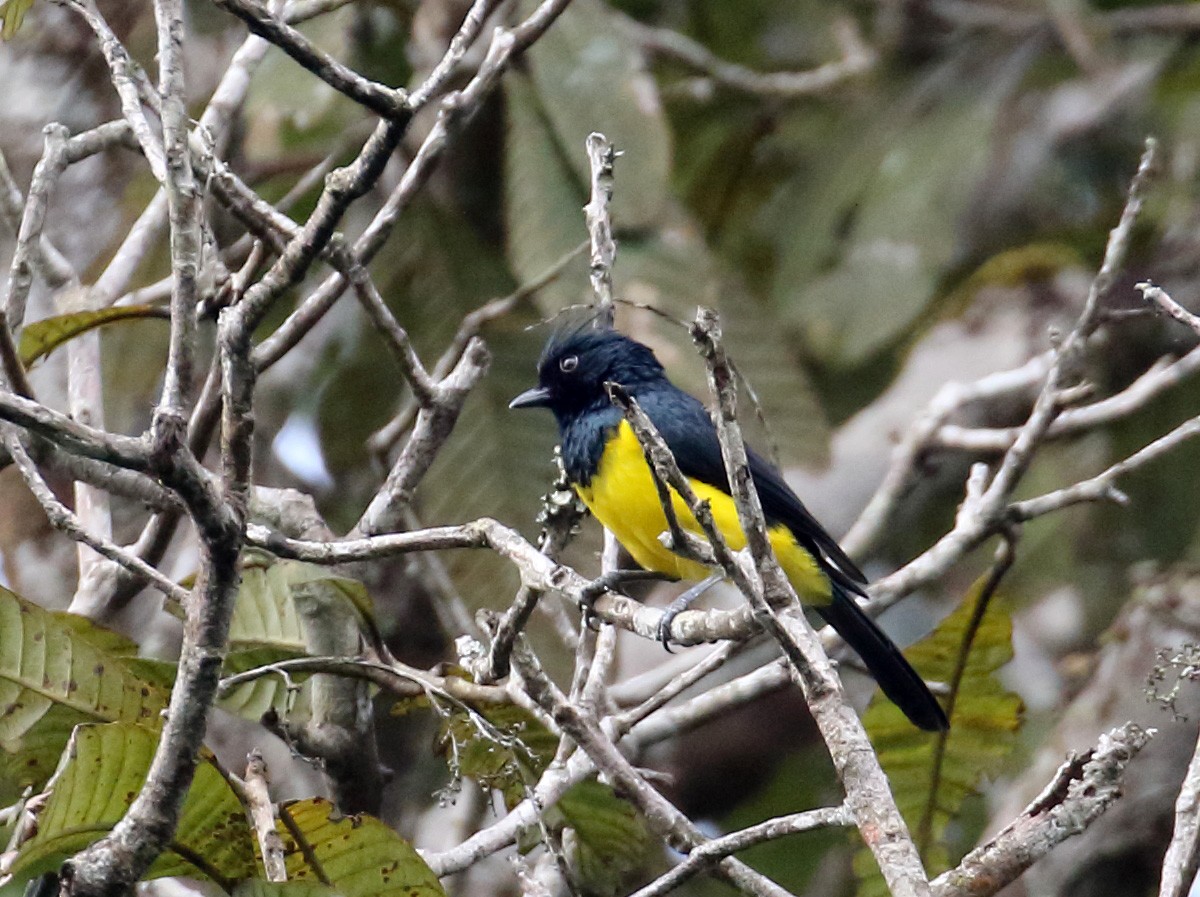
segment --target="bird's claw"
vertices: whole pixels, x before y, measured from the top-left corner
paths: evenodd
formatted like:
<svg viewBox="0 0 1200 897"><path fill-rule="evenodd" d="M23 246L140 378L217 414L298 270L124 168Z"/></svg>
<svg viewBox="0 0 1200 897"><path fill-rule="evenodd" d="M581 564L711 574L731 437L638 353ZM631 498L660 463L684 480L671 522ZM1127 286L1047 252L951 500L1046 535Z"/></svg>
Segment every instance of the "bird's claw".
<svg viewBox="0 0 1200 897"><path fill-rule="evenodd" d="M580 596L585 625L592 626L597 618L592 608L596 599L608 592L624 595L623 584L634 582L673 580L673 578L650 571L640 570L611 570L591 581L581 591Z"/></svg>
<svg viewBox="0 0 1200 897"><path fill-rule="evenodd" d="M704 580L689 588L675 599L664 611L658 627L658 639L668 653L673 653L669 645L671 638L671 629L674 619L710 588L723 579L722 574L712 574Z"/></svg>
<svg viewBox="0 0 1200 897"><path fill-rule="evenodd" d="M670 647L671 633L671 627L674 620L682 609L673 605L665 609L659 623L657 631L658 640L668 653L674 653Z"/></svg>

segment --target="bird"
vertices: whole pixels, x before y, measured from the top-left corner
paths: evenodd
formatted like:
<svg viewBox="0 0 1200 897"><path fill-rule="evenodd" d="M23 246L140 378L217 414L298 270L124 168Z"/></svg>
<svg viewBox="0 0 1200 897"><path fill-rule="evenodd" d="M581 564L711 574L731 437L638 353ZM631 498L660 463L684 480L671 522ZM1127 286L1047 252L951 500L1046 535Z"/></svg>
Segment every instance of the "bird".
<svg viewBox="0 0 1200 897"><path fill-rule="evenodd" d="M634 431L610 396L607 384L618 384L635 400L655 426L699 499L709 502L714 521L731 549L740 550L746 542L731 494L715 425L703 402L672 384L651 348L611 328L592 322L560 329L550 336L537 364L538 384L511 400L510 409L546 407L555 415L559 431L562 463L569 483L589 510L613 535L643 569L674 579L716 581L709 566L671 551L659 538L669 527L653 474ZM749 471L762 506L772 548L798 596L836 630L857 653L886 696L921 730L945 732L949 724L943 708L891 639L868 616L853 596L866 596L867 578L803 504L774 465L748 447ZM673 488L670 493L675 519L686 532L704 533L683 498ZM666 647L673 613L665 617L661 634Z"/></svg>

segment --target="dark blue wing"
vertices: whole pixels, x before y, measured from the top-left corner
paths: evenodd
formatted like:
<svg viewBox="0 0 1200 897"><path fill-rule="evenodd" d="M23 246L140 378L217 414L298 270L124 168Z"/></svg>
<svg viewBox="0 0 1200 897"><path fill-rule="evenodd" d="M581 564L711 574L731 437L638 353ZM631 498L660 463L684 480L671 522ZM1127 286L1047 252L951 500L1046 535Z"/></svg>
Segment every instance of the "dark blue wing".
<svg viewBox="0 0 1200 897"><path fill-rule="evenodd" d="M638 390L634 396L658 429L685 475L730 493L723 463L716 429L706 409L699 400L667 383ZM785 525L801 545L810 551L830 578L851 592L863 594L866 577L811 514L772 464L748 447L749 467L768 523Z"/></svg>

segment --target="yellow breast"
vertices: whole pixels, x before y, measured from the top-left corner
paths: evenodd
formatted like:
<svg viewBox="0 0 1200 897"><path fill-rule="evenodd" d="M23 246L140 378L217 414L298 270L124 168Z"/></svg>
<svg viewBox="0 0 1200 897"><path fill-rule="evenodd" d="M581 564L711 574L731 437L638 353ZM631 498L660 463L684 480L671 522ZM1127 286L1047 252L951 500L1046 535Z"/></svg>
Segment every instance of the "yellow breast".
<svg viewBox="0 0 1200 897"><path fill-rule="evenodd" d="M576 491L597 519L612 532L639 565L646 569L683 579L700 580L711 572L703 565L680 557L663 546L658 537L667 530L667 524L650 469L636 436L627 422L622 420L616 436L608 441L595 474L587 486L577 486ZM781 525L770 528L768 535L781 565L801 599L809 603L826 603L830 598L830 584L808 551L798 544L789 530ZM745 546L745 539L732 498L717 488L690 478L690 484L698 497L709 502L716 525L732 550L739 550ZM671 489L672 505L676 518L683 529L703 537L703 532L691 511L676 491Z"/></svg>

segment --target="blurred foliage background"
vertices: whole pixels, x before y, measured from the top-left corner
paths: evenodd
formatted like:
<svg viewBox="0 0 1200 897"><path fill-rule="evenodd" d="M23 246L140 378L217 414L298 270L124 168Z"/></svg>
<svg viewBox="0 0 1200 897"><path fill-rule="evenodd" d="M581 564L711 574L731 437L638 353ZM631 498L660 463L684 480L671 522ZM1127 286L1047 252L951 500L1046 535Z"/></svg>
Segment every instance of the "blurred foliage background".
<svg viewBox="0 0 1200 897"><path fill-rule="evenodd" d="M732 356L756 392L767 427L746 415L754 440L776 452L803 496L836 534L847 529L882 476L895 437L942 384L1012 367L1043 350L1080 307L1147 134L1161 140L1163 161L1114 307L1137 307L1134 281L1152 279L1194 310L1200 278L1200 4L1054 0L576 0L466 130L372 268L378 284L427 361L437 358L465 314L547 271L585 239L586 133L604 131L623 153L616 166L617 288L621 328L653 346L677 382L701 392L703 371L683 327L700 302L721 309ZM1016 655L1005 680L1025 698L1028 720L1008 777L1030 764L1063 706L1091 676L1090 652L1136 589L1200 560L1200 445L1191 444L1126 481L1128 507L1082 507L1028 526L1004 592L1015 611ZM384 346L348 300L260 383L258 479L312 491L334 525L352 523L382 476L367 440L403 406L402 386ZM547 317L590 298L586 257L576 255L556 281L483 330L495 361L418 496L421 521L432 524L491 515L535 537L539 499L553 477L551 420L507 412L507 400L531 383ZM831 779L793 695L753 709L754 727L732 719L699 731L686 750L658 758L675 774L674 794L688 812L739 824L828 796ZM112 117L116 103L90 41L59 8L38 2L19 35L0 49L0 104L0 139L19 183L28 183L47 115L78 129ZM280 197L320 160L346 161L372 126L361 110L272 49L226 150L234 166L267 197ZM359 0L304 28L324 48L372 77L400 86L418 80L438 58L468 5L460 0ZM48 232L80 267L103 264L150 194L149 174L117 153L67 171ZM1045 449L1025 488L1039 491L1092 475L1197 411L1200 384L1185 383L1118 424ZM948 527L972 456L948 452L925 458L925 480L908 496L866 564L877 575L914 555ZM106 330L106 408L112 428L133 431L148 420L167 331L149 320ZM69 597L72 553L32 515L11 514L0 526L8 581L23 594L58 607ZM1156 358L1192 348L1187 330L1155 318L1129 317L1112 328L1088 375L1104 393L1126 386ZM818 836L762 848L764 869L790 887L835 894L850 886L849 853L840 837ZM207 3L193 1L189 80L199 109L241 37L239 26ZM411 577L398 577L395 593L374 595L400 653L431 661L446 651ZM518 583L508 568L481 553L446 556L454 587L474 606L506 607ZM895 631L914 636L957 603L989 558L984 551L932 592L888 617ZM153 15L147 4L99 3L135 56L153 55ZM750 74L844 68L809 94L731 75L726 63ZM396 811L429 791L414 750L398 746ZM970 407L971 424L1019 423L1022 407ZM431 122L419 119L381 186L389 189ZM965 849L988 824L982 801L956 833ZM596 535L590 525L570 559L593 571ZM631 671L660 657L639 643L622 660ZM35 370L41 394L54 395L55 358ZM167 273L166 245L139 278L148 285ZM24 500L11 477L2 484L10 508ZM345 230L362 228L369 210L357 210ZM1111 893L1142 893L1134 876ZM317 194L308 192L292 211L305 214ZM387 733L405 744L400 720Z"/></svg>

